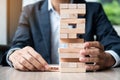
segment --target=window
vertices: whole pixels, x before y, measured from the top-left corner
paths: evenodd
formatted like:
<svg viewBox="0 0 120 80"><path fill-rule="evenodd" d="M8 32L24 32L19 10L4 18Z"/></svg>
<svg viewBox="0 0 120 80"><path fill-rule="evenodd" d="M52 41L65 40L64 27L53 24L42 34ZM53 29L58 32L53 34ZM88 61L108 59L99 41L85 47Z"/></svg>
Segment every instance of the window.
<svg viewBox="0 0 120 80"><path fill-rule="evenodd" d="M6 2L8 1L4 0L0 0L1 5L0 6L0 12L1 10L0 15L1 15L0 18L0 45L6 45L7 43L7 31L6 33L7 27L7 15L6 17L7 12L6 7L7 9L6 5L7 6Z"/></svg>
<svg viewBox="0 0 120 80"><path fill-rule="evenodd" d="M29 4L35 3L36 2L41 0L23 0L23 7Z"/></svg>

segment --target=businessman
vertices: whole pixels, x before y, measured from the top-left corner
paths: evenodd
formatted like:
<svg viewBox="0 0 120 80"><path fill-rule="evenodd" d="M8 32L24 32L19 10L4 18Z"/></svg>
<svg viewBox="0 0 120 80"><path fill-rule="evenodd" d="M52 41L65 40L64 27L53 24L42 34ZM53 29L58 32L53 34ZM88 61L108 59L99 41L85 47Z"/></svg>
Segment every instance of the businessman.
<svg viewBox="0 0 120 80"><path fill-rule="evenodd" d="M88 48L80 51L79 55L83 56L79 58L79 61L82 62L86 63L91 62L96 63L92 65L86 64L86 69L89 70L95 71L109 68L118 66L120 63L120 38L117 34L108 20L103 10L102 6L98 3L92 3L86 2L83 0L44 0L31 5L26 6L23 10L20 17L19 24L10 49L7 54L6 58L8 63L16 69L23 71L32 71L36 70L43 71L49 69L49 65L47 64L58 64L59 62L58 49L61 45L59 43L59 34L60 22L60 18L59 14L60 14L59 4L62 3L85 3L86 5L86 15L84 16L86 19L86 31L85 35L81 36L77 36L79 37L83 37L85 39L84 48ZM87 58L86 55L90 55ZM95 40L94 36L96 36Z"/></svg>

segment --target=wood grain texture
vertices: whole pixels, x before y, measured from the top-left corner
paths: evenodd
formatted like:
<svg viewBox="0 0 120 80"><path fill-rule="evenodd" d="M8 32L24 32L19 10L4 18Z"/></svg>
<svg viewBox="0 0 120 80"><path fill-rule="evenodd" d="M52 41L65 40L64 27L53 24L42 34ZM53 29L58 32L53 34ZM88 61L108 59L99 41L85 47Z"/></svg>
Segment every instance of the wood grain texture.
<svg viewBox="0 0 120 80"><path fill-rule="evenodd" d="M84 68L60 68L60 72L65 73L75 73L86 72L86 69Z"/></svg>
<svg viewBox="0 0 120 80"><path fill-rule="evenodd" d="M69 24L85 24L85 22L86 22L84 18L82 19L61 19L60 23Z"/></svg>
<svg viewBox="0 0 120 80"><path fill-rule="evenodd" d="M60 13L65 14L74 14L72 13L77 14L85 15L86 14L86 10L84 9L62 9L61 8Z"/></svg>
<svg viewBox="0 0 120 80"><path fill-rule="evenodd" d="M80 58L80 54L78 53L60 53L59 56L61 58Z"/></svg>
<svg viewBox="0 0 120 80"><path fill-rule="evenodd" d="M80 62L79 59L80 58L60 58L60 62Z"/></svg>
<svg viewBox="0 0 120 80"><path fill-rule="evenodd" d="M82 50L82 48L59 48L58 51L60 53L80 53L80 50Z"/></svg>
<svg viewBox="0 0 120 80"><path fill-rule="evenodd" d="M84 39L60 39L60 43L84 43Z"/></svg>
<svg viewBox="0 0 120 80"><path fill-rule="evenodd" d="M67 9L68 8L68 4L60 4L60 9Z"/></svg>
<svg viewBox="0 0 120 80"><path fill-rule="evenodd" d="M68 43L68 47L71 48L83 48L84 50L84 43Z"/></svg>
<svg viewBox="0 0 120 80"><path fill-rule="evenodd" d="M60 38L63 39L67 39L68 38L68 34L60 34Z"/></svg>
<svg viewBox="0 0 120 80"><path fill-rule="evenodd" d="M60 29L60 34L68 34L66 33L71 34L85 34L85 29L81 27L82 28L76 29L77 28L73 29Z"/></svg>
<svg viewBox="0 0 120 80"><path fill-rule="evenodd" d="M68 4L68 8L71 9L77 9L78 5L77 7L77 4Z"/></svg>
<svg viewBox="0 0 120 80"><path fill-rule="evenodd" d="M77 39L77 34L75 34L71 33L73 34L68 34L68 38L73 39Z"/></svg>

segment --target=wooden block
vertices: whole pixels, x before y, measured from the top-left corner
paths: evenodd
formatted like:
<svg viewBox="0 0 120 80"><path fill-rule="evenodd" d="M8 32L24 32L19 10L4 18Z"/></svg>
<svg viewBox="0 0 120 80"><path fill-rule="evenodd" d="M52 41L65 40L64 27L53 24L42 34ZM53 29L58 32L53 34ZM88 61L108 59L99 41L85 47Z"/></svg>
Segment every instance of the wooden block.
<svg viewBox="0 0 120 80"><path fill-rule="evenodd" d="M77 34L68 34L68 38L77 39Z"/></svg>
<svg viewBox="0 0 120 80"><path fill-rule="evenodd" d="M68 28L68 24L62 23L60 23L60 27L61 29L65 29Z"/></svg>
<svg viewBox="0 0 120 80"><path fill-rule="evenodd" d="M59 48L58 51L60 53L79 53L81 49L82 51L82 48Z"/></svg>
<svg viewBox="0 0 120 80"><path fill-rule="evenodd" d="M77 64L77 68L81 68L87 66L85 65L87 64L78 62Z"/></svg>
<svg viewBox="0 0 120 80"><path fill-rule="evenodd" d="M86 4L77 4L77 8L80 9L86 9Z"/></svg>
<svg viewBox="0 0 120 80"><path fill-rule="evenodd" d="M60 43L59 46L59 48L67 48L68 47L68 43Z"/></svg>
<svg viewBox="0 0 120 80"><path fill-rule="evenodd" d="M60 23L67 24L85 24L85 19L61 19Z"/></svg>
<svg viewBox="0 0 120 80"><path fill-rule="evenodd" d="M84 43L84 39L60 39L60 43Z"/></svg>
<svg viewBox="0 0 120 80"><path fill-rule="evenodd" d="M59 72L59 65L49 65L49 69L44 71L48 72Z"/></svg>
<svg viewBox="0 0 120 80"><path fill-rule="evenodd" d="M70 17L69 14L60 14L61 19L65 19Z"/></svg>
<svg viewBox="0 0 120 80"><path fill-rule="evenodd" d="M86 10L84 9L61 9L60 11L60 15L61 13L64 14L81 14L85 15L86 14Z"/></svg>
<svg viewBox="0 0 120 80"><path fill-rule="evenodd" d="M60 53L59 56L61 58L80 58L80 54L78 53Z"/></svg>
<svg viewBox="0 0 120 80"><path fill-rule="evenodd" d="M77 62L61 62L60 65L61 68L77 68L78 66Z"/></svg>
<svg viewBox="0 0 120 80"><path fill-rule="evenodd" d="M60 68L60 72L66 73L70 72L73 73L86 72L86 68L84 67L82 68Z"/></svg>
<svg viewBox="0 0 120 80"><path fill-rule="evenodd" d="M80 58L60 58L60 60L58 61L63 62L80 62L79 59Z"/></svg>
<svg viewBox="0 0 120 80"><path fill-rule="evenodd" d="M77 19L78 18L78 14L69 14L69 18L73 18L72 19L74 18Z"/></svg>
<svg viewBox="0 0 120 80"><path fill-rule="evenodd" d="M61 19L73 19L73 18L77 19L78 18L78 14L63 14L61 13L60 15Z"/></svg>
<svg viewBox="0 0 120 80"><path fill-rule="evenodd" d="M60 34L60 38L63 39L64 39L68 38L68 34Z"/></svg>
<svg viewBox="0 0 120 80"><path fill-rule="evenodd" d="M83 28L78 29L74 28L75 29L60 29L60 34L84 34L85 33L85 29Z"/></svg>
<svg viewBox="0 0 120 80"><path fill-rule="evenodd" d="M60 9L67 9L68 8L68 4L60 4Z"/></svg>
<svg viewBox="0 0 120 80"><path fill-rule="evenodd" d="M68 43L68 47L71 48L83 48L84 50L84 43Z"/></svg>
<svg viewBox="0 0 120 80"><path fill-rule="evenodd" d="M61 68L82 68L86 66L86 64L85 63L77 62L61 62L60 65Z"/></svg>
<svg viewBox="0 0 120 80"><path fill-rule="evenodd" d="M77 28L76 26L77 29L84 28L85 30L85 23L83 24L77 24Z"/></svg>
<svg viewBox="0 0 120 80"><path fill-rule="evenodd" d="M71 9L76 9L77 8L77 4L68 4L68 8Z"/></svg>

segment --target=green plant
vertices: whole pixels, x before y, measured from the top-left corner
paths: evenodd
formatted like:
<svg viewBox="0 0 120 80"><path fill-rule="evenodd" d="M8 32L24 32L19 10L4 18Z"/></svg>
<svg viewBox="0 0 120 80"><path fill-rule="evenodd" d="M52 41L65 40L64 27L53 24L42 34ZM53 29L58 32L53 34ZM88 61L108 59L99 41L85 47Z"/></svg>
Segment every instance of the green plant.
<svg viewBox="0 0 120 80"><path fill-rule="evenodd" d="M106 14L107 14L108 18L111 22L112 24L116 25L120 25L120 7L119 3L115 0L111 3L107 3L103 4L104 9Z"/></svg>

